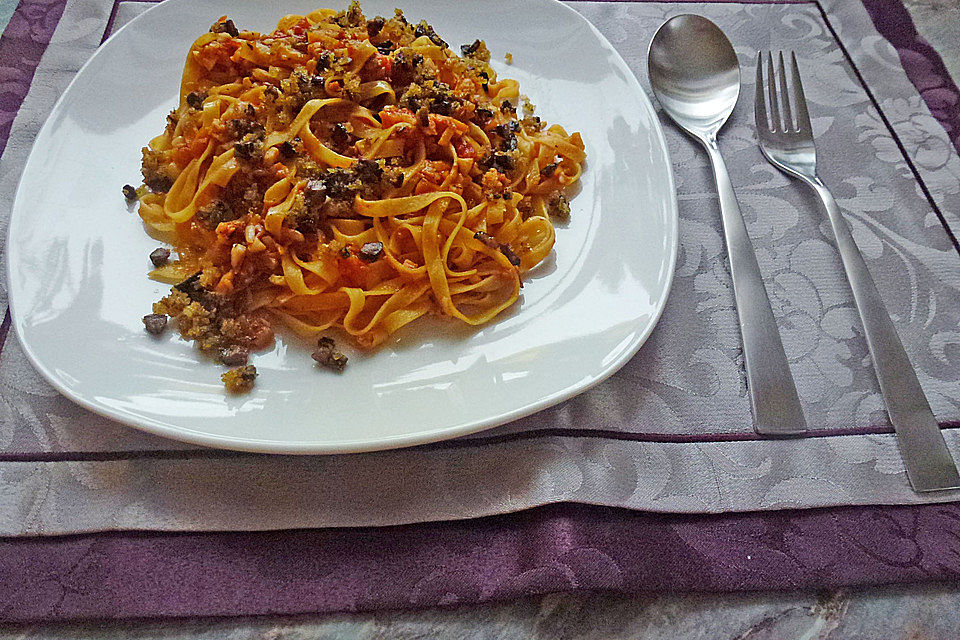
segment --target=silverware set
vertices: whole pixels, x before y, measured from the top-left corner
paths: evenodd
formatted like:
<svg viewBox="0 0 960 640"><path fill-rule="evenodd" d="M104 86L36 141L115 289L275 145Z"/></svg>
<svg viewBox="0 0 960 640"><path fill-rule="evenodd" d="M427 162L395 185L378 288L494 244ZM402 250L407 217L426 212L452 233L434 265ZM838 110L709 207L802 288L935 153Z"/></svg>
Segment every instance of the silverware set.
<svg viewBox="0 0 960 640"><path fill-rule="evenodd" d="M666 114L683 130L703 144L711 162L717 188L735 298L742 336L747 385L756 433L766 436L802 435L808 430L757 261L717 141L718 133L731 114L739 96L740 69L733 47L720 29L704 17L683 14L666 21L652 38L648 58L651 86ZM758 53L755 105L756 128L761 150L768 161L786 174L805 183L818 195L826 212L862 324L886 408L893 425L910 484L918 492L960 488L960 476L921 387L874 282L832 195L817 173L814 137L795 54L790 53L790 80L782 51L775 65L773 54Z"/></svg>

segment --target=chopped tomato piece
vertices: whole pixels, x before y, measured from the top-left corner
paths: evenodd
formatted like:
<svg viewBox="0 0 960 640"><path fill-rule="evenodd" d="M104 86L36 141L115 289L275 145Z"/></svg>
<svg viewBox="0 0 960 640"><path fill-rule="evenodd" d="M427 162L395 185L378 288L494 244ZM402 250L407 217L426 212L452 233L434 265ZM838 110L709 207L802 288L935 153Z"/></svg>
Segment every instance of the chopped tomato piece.
<svg viewBox="0 0 960 640"><path fill-rule="evenodd" d="M347 258L338 258L338 269L341 277L348 286L359 287L364 285L366 274L368 267L358 256L352 255Z"/></svg>
<svg viewBox="0 0 960 640"><path fill-rule="evenodd" d="M379 116L384 127L388 127L400 122L404 122L410 124L414 124L415 120L415 116L413 112L406 108L399 108L393 105L389 105L380 111Z"/></svg>
<svg viewBox="0 0 960 640"><path fill-rule="evenodd" d="M364 67L364 77L368 80L379 80L389 78L392 72L393 62L391 57L377 53L368 60Z"/></svg>
<svg viewBox="0 0 960 640"><path fill-rule="evenodd" d="M173 159L179 168L183 168L193 159L201 155L206 148L209 140L208 136L204 135L199 135L189 142L181 146L175 148L173 154Z"/></svg>
<svg viewBox="0 0 960 640"><path fill-rule="evenodd" d="M310 25L309 21L305 18L304 18L296 24L291 30L294 34L298 36L303 35L308 29Z"/></svg>
<svg viewBox="0 0 960 640"><path fill-rule="evenodd" d="M458 157L463 158L476 158L476 151L472 145L461 137L454 144Z"/></svg>

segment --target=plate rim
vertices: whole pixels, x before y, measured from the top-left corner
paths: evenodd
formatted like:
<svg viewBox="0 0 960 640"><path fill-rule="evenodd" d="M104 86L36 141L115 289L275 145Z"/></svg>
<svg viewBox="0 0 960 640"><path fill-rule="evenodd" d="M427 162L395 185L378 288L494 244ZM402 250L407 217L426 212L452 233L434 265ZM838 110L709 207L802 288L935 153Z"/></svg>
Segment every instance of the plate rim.
<svg viewBox="0 0 960 640"><path fill-rule="evenodd" d="M6 236L5 274L8 282L8 310L11 316L11 326L28 361L56 391L78 405L100 416L149 434L185 443L224 450L282 455L330 455L381 451L434 443L470 435L497 427L544 410L590 390L614 374L636 355L658 324L672 290L679 250L679 214L674 169L661 121L649 96L618 50L587 18L560 0L535 0L560 7L588 26L591 32L613 55L612 63L624 74L628 84L634 85L641 97L641 107L648 112L654 136L666 159L668 228L669 245L663 291L644 331L637 333L631 344L596 375L577 382L546 396L490 418L470 421L456 426L375 439L327 441L287 441L251 438L205 433L95 403L82 394L75 392L43 363L23 337L14 296L13 257L19 251L11 241L22 216L14 214L20 209L24 177L34 160L35 149L32 145L17 184ZM65 100L79 77L104 52L114 39L151 12L161 9L167 2L157 2L109 36L77 71L58 98L35 137L40 138L64 108Z"/></svg>

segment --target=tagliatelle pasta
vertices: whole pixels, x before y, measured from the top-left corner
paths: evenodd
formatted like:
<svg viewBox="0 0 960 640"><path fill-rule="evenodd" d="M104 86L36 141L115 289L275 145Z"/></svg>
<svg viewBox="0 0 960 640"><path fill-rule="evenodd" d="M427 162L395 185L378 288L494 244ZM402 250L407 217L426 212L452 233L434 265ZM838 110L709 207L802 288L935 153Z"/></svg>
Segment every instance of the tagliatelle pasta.
<svg viewBox="0 0 960 640"><path fill-rule="evenodd" d="M155 305L154 313L176 317L181 333L229 365L244 362L246 351L267 345L272 338L271 315L302 335L316 335L334 327L347 333L361 347L372 347L422 315L435 312L472 325L485 324L518 300L522 274L539 264L552 250L556 233L550 217L570 212L561 191L578 180L585 155L580 135L540 121L514 80L497 78L482 40L462 47L458 57L427 23L410 24L398 10L394 17L366 19L356 2L347 11L319 10L305 16L285 16L271 34L242 31L224 17L195 41L189 51L182 78L179 106L170 114L165 131L143 150L144 186L137 190L140 216L153 233L173 243L178 260L158 267L151 276L176 284L172 294Z"/></svg>

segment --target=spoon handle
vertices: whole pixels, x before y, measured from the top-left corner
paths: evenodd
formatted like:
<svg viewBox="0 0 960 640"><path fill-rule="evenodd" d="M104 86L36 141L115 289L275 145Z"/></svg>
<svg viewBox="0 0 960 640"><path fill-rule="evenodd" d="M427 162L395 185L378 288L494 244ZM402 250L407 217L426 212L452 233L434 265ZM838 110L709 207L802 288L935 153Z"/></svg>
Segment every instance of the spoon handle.
<svg viewBox="0 0 960 640"><path fill-rule="evenodd" d="M747 386L754 418L754 428L757 434L779 436L800 434L806 431L806 424L797 393L754 251L728 174L715 137L702 140L711 161L718 192L736 305L742 336Z"/></svg>

